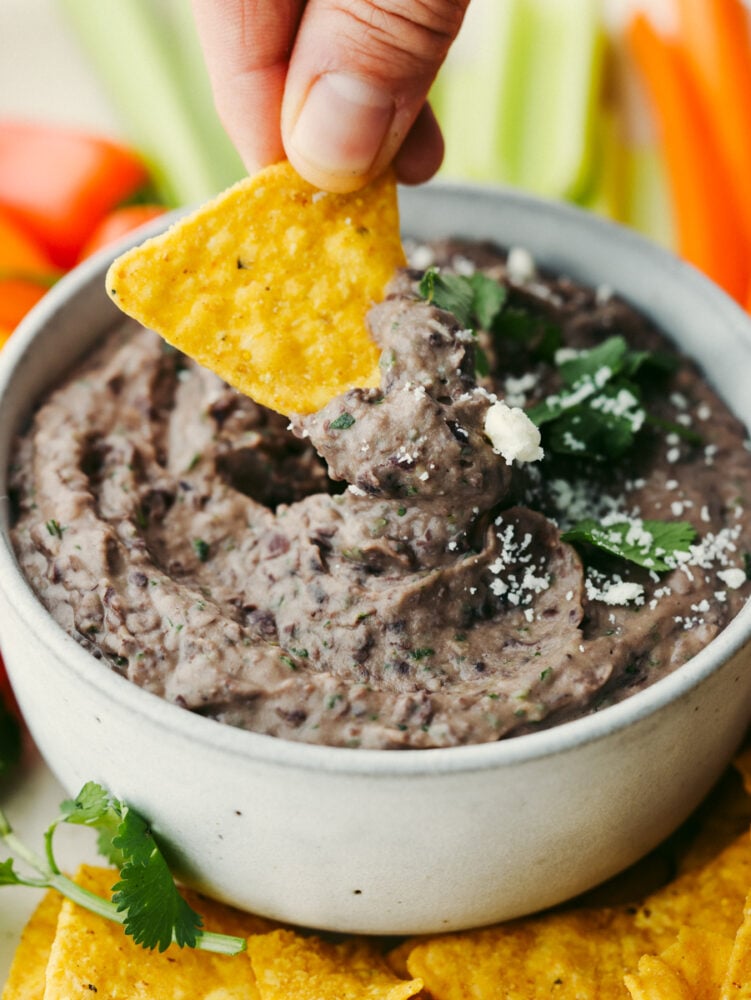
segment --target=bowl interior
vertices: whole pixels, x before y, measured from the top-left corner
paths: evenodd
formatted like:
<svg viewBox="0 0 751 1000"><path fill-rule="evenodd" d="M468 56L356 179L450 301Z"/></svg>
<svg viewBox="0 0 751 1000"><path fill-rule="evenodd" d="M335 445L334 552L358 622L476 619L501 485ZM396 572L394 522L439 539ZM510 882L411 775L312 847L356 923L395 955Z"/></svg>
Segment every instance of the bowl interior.
<svg viewBox="0 0 751 1000"><path fill-rule="evenodd" d="M751 368L751 321L734 303L693 269L629 231L572 208L506 191L436 183L400 192L403 232L418 239L452 236L491 240L501 245L526 247L541 265L589 285L606 285L637 305L664 330L678 338L682 349L695 357L731 408L745 423L751 423L751 395L747 390L747 373ZM98 665L45 614L19 572L8 538L9 506L6 498L0 506L0 577L27 625L46 637L51 648L66 648L66 659L86 676L86 681L110 692L138 712L202 741L242 755L269 757L309 768L392 773L514 765L515 761L557 752L575 744L595 739L648 714L692 687L747 641L751 630L751 608L746 608L712 644L689 664L644 691L600 713L547 730L495 744L427 751L363 751L293 744L221 726L160 701ZM124 320L105 293L104 276L111 254L97 255L59 283L22 324L0 357L0 496L7 498L7 470L13 441L34 403L107 331ZM154 232L170 221L159 220Z"/></svg>

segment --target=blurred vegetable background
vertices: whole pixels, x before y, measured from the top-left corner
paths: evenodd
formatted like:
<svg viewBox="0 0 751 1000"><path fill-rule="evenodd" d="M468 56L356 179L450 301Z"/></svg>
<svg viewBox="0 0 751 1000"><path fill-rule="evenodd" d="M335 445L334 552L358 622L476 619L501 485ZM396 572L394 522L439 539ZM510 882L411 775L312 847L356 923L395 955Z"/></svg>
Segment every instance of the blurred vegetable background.
<svg viewBox="0 0 751 1000"><path fill-rule="evenodd" d="M549 198L567 200L636 229L690 261L751 310L751 13L745 0L472 0L464 27L433 89L432 100L446 135L444 177L517 187ZM242 176L242 167L215 114L188 0L0 0L0 344L55 281L80 260L166 209L204 200Z"/></svg>
<svg viewBox="0 0 751 1000"><path fill-rule="evenodd" d="M448 141L443 176L515 186L547 197L568 200L635 228L696 264L745 306L751 306L751 44L749 4L733 0L472 0L464 27L434 87L432 99ZM0 0L0 34L4 44L0 69L0 206L6 206L4 161L13 145L16 122L58 123L119 141L143 158L150 188L137 196L168 207L201 201L243 175L242 165L217 120L187 0ZM74 257L59 241L75 243L81 212L93 214L97 208L81 192L87 208L68 207L76 222L65 237L66 212L59 214L58 243L41 258L27 249L0 256L1 293L13 296L14 309L0 308L0 326L5 328ZM129 209L115 235L149 215ZM11 270L45 275L33 290ZM60 174L70 166L48 148ZM30 169L28 198L35 198L34 171ZM39 230L25 226L35 239Z"/></svg>

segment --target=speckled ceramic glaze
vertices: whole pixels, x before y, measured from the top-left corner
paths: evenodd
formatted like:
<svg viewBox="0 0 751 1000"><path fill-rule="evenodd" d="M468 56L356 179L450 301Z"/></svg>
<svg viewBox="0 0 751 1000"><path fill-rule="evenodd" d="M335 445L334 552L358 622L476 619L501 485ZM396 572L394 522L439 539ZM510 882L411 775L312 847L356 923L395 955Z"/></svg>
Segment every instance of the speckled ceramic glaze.
<svg viewBox="0 0 751 1000"><path fill-rule="evenodd" d="M418 751L369 751L302 745L225 727L165 703L110 672L66 635L40 605L18 570L8 538L8 503L3 499L0 550L0 638L10 677L29 726L48 764L72 794L88 779L98 780L146 814L169 844L182 877L211 894L267 916L314 927L354 932L417 933L469 927L512 917L556 903L612 875L649 850L687 815L718 777L746 730L751 706L750 606L705 650L677 672L619 705L554 729L489 745ZM751 321L720 292L690 268L626 231L574 210L510 193L437 184L401 193L404 232L426 238L451 234L525 246L541 263L589 284L606 284L632 300L699 360L730 406L750 424ZM99 255L59 283L16 333L0 359L0 496L7 497L6 471L10 443L33 403L119 317L103 291L107 259Z"/></svg>

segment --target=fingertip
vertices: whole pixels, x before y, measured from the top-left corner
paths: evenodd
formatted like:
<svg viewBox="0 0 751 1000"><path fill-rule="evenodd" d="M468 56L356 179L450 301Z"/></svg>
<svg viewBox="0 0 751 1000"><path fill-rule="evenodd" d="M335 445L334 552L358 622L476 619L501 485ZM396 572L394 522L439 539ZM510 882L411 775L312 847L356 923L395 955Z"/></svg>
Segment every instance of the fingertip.
<svg viewBox="0 0 751 1000"><path fill-rule="evenodd" d="M312 83L299 107L285 113L283 128L287 155L300 174L317 186L333 191L354 190L363 185L373 174L393 122L395 107L391 94L358 75L344 72L327 72L318 76Z"/></svg>
<svg viewBox="0 0 751 1000"><path fill-rule="evenodd" d="M442 131L430 105L426 103L422 108L395 157L393 163L398 180L404 184L413 185L422 183L433 177L440 167L444 158L445 147Z"/></svg>

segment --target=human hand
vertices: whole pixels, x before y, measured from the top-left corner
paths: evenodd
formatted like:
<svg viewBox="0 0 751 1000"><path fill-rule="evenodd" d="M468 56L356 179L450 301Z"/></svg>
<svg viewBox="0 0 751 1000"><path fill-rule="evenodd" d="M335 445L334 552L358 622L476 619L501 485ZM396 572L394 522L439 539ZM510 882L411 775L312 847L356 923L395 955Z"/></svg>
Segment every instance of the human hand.
<svg viewBox="0 0 751 1000"><path fill-rule="evenodd" d="M440 167L444 145L437 123L427 103L427 92L457 33L470 0L192 0L219 115L250 172L286 157L303 177L324 190L343 192L359 188L393 161L398 177L407 184L426 180Z"/></svg>

